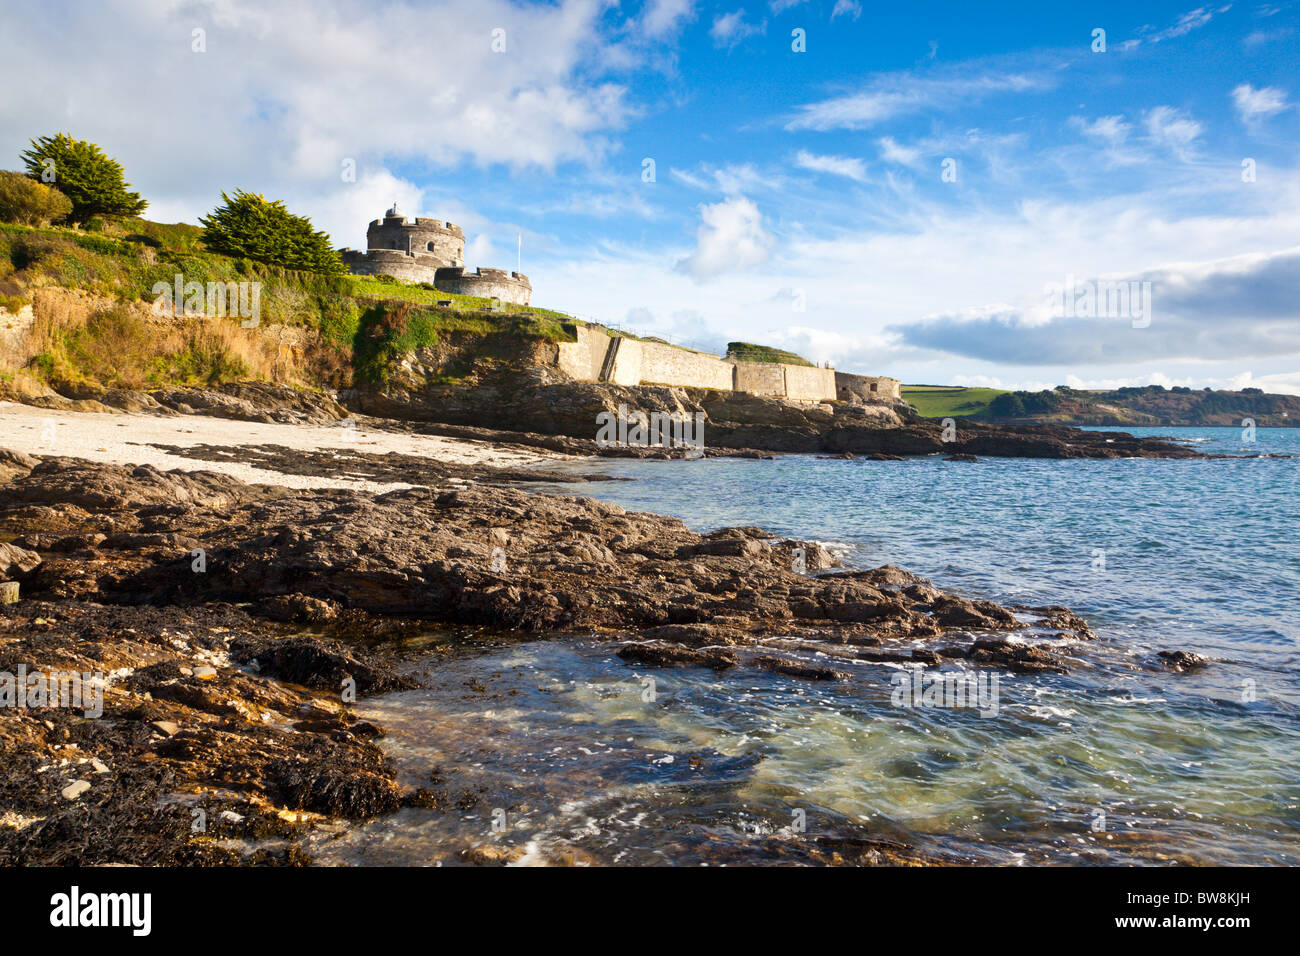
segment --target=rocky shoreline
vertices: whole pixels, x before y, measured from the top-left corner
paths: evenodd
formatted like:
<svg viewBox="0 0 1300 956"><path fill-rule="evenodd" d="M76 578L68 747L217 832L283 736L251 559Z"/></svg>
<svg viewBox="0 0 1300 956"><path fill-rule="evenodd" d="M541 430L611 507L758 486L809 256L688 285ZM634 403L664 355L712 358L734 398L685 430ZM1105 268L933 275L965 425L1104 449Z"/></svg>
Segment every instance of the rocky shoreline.
<svg viewBox="0 0 1300 956"><path fill-rule="evenodd" d="M1067 671L1092 635L1086 623L1063 607L1011 608L949 594L901 569L835 570L833 557L816 543L779 539L751 526L698 534L674 518L630 511L592 499L531 493L514 486L520 474L425 461L420 486L385 493L248 484L228 475L0 452L0 577L19 583L20 600L0 607L0 671L99 673L105 675L102 719L65 709L7 709L0 717L0 748L6 769L0 785L0 860L13 863L294 864L308 862L301 837L327 821L368 819L409 805L452 811L464 794L400 784L377 739L384 730L355 716L357 698L419 684L402 669L404 641L429 629L486 628L546 636L595 635L636 667L704 666L730 676L761 670L809 681L841 681L849 668L887 664L935 668L950 660L1020 674ZM919 856L860 835L855 853L806 849L811 862L906 862ZM302 473L337 467L333 456L300 456L294 466Z"/></svg>
<svg viewBox="0 0 1300 956"><path fill-rule="evenodd" d="M343 396L344 404L368 415L410 422L430 434L467 435L466 428L507 441L537 442L535 438L511 436L558 436L574 452L582 446L597 454L626 454L625 450L595 448L597 415L619 411L704 416L705 446L712 454L824 454L870 456L970 455L992 457L1060 458L1199 458L1201 453L1163 438L1138 438L1123 432L1093 432L1060 425L988 425L961 419L945 422L922 418L906 405L845 403L809 404L738 393L662 386L630 387L556 380L543 369L477 371L458 385L433 385L398 377L383 385L352 390ZM640 458L656 452L631 451Z"/></svg>
<svg viewBox="0 0 1300 956"><path fill-rule="evenodd" d="M555 380L541 368L479 374L456 386L404 383L400 377L384 385L347 390L336 399L329 394L264 383L229 383L208 388L172 387L146 392L63 387L69 396L53 392L9 397L35 407L82 412L124 412L168 416L202 415L237 421L307 425L340 425L349 421L367 429L412 432L571 455L642 458L684 457L685 451L663 447L599 446L596 441L598 415L619 411L704 416L704 448L692 454L756 458L788 453L883 458L930 455L1078 459L1150 458L1197 459L1203 454L1165 438L1138 438L1124 432L1095 432L1064 425L987 424L956 418L948 428L942 421L922 418L905 405L807 404L744 394L662 386L629 387Z"/></svg>

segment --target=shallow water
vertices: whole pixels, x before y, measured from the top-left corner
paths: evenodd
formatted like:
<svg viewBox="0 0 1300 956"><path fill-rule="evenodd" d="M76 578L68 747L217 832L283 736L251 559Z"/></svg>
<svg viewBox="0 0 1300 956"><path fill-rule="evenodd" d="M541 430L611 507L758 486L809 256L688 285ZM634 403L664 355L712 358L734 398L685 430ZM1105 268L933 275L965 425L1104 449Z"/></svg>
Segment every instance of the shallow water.
<svg viewBox="0 0 1300 956"><path fill-rule="evenodd" d="M370 700L361 709L390 730L386 743L410 781L441 786L464 805L445 810L411 810L320 842L321 862L455 862L457 851L476 843L523 847L526 862L569 856L580 862L698 863L780 861L789 847L825 835L894 840L952 861L1295 863L1300 859L1300 684L1296 671L1300 618L1293 609L1300 580L1298 459L943 462L935 457L893 463L797 458L648 462L604 460L571 466L637 479L552 489L596 496L633 509L679 515L696 529L755 523L779 534L833 542L852 566L897 564L958 592L1008 603L1065 604L1086 617L1100 637L1069 675L1003 676L996 717L968 709L892 707L890 667L854 666L852 680L832 686L758 673L722 677L697 668L644 670L615 658L612 646L587 639L488 640L438 647L427 689ZM1249 455L1300 454L1300 430L1262 429L1246 444L1239 429L1147 429L1196 443L1201 450ZM1215 659L1205 670L1181 675L1148 668L1160 649L1187 649Z"/></svg>

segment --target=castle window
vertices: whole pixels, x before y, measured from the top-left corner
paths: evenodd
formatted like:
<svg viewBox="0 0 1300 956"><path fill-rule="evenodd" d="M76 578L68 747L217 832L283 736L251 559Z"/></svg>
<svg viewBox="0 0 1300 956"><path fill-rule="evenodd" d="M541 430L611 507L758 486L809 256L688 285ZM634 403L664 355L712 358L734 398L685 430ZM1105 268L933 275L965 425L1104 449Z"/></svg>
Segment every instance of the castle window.
<svg viewBox="0 0 1300 956"><path fill-rule="evenodd" d="M870 383L870 392L877 392L878 388L876 383Z"/></svg>
<svg viewBox="0 0 1300 956"><path fill-rule="evenodd" d="M431 241L427 243L426 249L431 252L434 251L434 243L435 242Z"/></svg>

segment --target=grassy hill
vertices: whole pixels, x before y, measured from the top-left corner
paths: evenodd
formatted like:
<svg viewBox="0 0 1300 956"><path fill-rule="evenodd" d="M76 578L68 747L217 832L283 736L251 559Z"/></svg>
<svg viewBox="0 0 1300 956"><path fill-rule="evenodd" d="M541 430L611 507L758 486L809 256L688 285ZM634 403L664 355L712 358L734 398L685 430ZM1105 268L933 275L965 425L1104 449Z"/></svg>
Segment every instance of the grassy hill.
<svg viewBox="0 0 1300 956"><path fill-rule="evenodd" d="M446 293L425 285L405 285L375 277L327 276L284 269L213 253L201 246L199 226L130 220L85 230L0 224L0 307L0 385L27 376L63 391L211 384L244 379L270 379L315 387L342 387L380 375L376 358L406 345L428 345L451 333L501 334L554 340L571 337L576 320L551 310L506 304L492 312L489 299ZM188 283L260 282L260 326L251 330L241 329L239 316L219 317L153 315L154 284L172 284L177 273ZM60 292L58 303L36 315L29 333L20 334L15 316L45 290Z"/></svg>
<svg viewBox="0 0 1300 956"><path fill-rule="evenodd" d="M726 353L739 361L762 363L775 363L811 367L815 367L812 362L794 353L772 347L744 342L732 342L727 345Z"/></svg>
<svg viewBox="0 0 1300 956"><path fill-rule="evenodd" d="M902 398L917 408L921 415L928 417L977 417L986 410L990 402L1004 391L990 388L970 388L955 386L903 385L901 389Z"/></svg>
<svg viewBox="0 0 1300 956"><path fill-rule="evenodd" d="M1259 389L1217 390L1151 385L1110 390L1076 390L1064 386L1038 392L1012 392L993 400L981 416L982 420L994 422L1044 422L1099 425L1240 426L1244 419L1251 419L1260 427L1296 427L1300 422L1300 396L1268 394Z"/></svg>
<svg viewBox="0 0 1300 956"><path fill-rule="evenodd" d="M966 417L990 423L1043 423L1085 425L1142 426L1238 426L1248 417L1261 427L1300 427L1300 396L1267 394L1256 388L1237 391L1194 390L1186 387L1165 388L1159 385L1090 391L1063 387L1035 392L928 385L903 385L901 395L925 417Z"/></svg>

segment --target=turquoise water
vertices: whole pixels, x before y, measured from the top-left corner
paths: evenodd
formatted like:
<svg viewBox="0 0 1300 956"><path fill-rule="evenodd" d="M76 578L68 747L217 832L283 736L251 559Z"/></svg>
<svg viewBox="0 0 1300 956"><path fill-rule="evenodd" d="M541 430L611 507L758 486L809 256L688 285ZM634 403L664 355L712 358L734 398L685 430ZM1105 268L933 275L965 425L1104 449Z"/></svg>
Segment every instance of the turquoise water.
<svg viewBox="0 0 1300 956"><path fill-rule="evenodd" d="M646 671L624 664L603 643L579 638L525 643L484 641L443 654L431 689L376 700L373 713L393 730L387 744L415 780L435 766L453 767L450 783L480 792L485 807L457 814L413 810L342 838L325 854L346 862L440 860L467 840L526 846L531 858L565 849L599 862L692 863L772 861L774 844L822 833L894 839L952 861L1106 863L1300 863L1300 682L1297 678L1300 575L1300 460L1257 456L1300 453L1300 430L1262 429L1246 444L1239 429L1151 429L1210 451L1258 457L1205 461L914 460L877 462L790 457L771 461L583 462L572 469L622 475L636 481L558 487L556 492L594 495L632 509L679 515L696 529L758 524L782 535L832 542L851 566L897 564L960 593L1010 603L1067 605L1087 618L1101 640L1082 649L1069 675L1004 676L998 716L984 719L969 710L890 707L890 669L864 665L846 683L827 687L759 673L725 677L692 669ZM1214 660L1202 671L1178 675L1152 666L1156 650L1191 650ZM486 813L494 806L509 807L505 831L486 838ZM641 679L651 674L659 684L653 704L641 700ZM787 833L795 810L807 816L806 833Z"/></svg>

